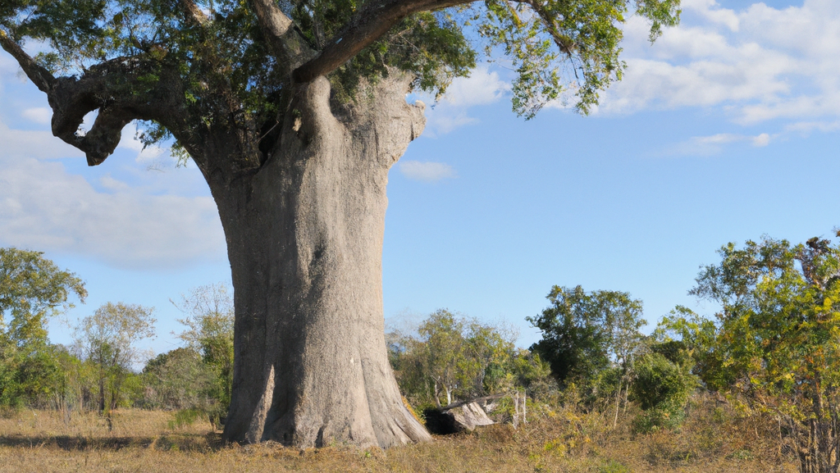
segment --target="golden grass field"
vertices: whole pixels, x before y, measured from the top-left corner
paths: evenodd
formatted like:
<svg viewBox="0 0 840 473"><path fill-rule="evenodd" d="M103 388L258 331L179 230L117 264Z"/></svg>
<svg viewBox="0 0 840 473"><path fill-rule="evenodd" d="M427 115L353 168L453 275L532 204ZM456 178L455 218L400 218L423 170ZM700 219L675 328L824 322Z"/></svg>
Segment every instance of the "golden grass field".
<svg viewBox="0 0 840 473"><path fill-rule="evenodd" d="M213 431L209 423L200 421L179 429L169 429L172 413L159 411L125 410L112 413L110 430L107 420L93 413L66 413L26 410L9 413L0 419L0 472L283 472L576 472L620 473L625 472L750 472L797 471L793 458L783 456L772 423L765 425L746 419L737 419L708 399L696 404L687 422L677 431L640 435L632 435L625 420L612 430L612 416L545 409L527 424L515 430L509 425L494 425L472 433L436 438L434 442L381 450L339 446L301 451L271 443L249 446L222 446L219 431Z"/></svg>

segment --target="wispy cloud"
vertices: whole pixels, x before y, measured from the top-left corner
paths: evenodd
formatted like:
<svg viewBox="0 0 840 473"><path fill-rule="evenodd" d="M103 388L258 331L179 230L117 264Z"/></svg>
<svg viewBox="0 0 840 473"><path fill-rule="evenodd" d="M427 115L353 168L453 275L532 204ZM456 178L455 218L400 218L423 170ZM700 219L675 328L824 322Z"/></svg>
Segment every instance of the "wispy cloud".
<svg viewBox="0 0 840 473"><path fill-rule="evenodd" d="M52 110L48 108L44 107L33 108L25 109L21 114L24 118L33 122L40 124L50 124L52 116Z"/></svg>
<svg viewBox="0 0 840 473"><path fill-rule="evenodd" d="M709 156L718 154L722 151L724 146L735 143L748 143L754 147L762 147L766 146L773 140L779 136L762 133L758 135L745 135L726 133L722 133L714 135L693 137L685 142L679 143L668 148L664 154L668 155L689 156Z"/></svg>
<svg viewBox="0 0 840 473"><path fill-rule="evenodd" d="M486 67L480 67L472 72L468 78L459 78L455 79L439 102L426 110L427 124L424 136L433 137L445 134L465 125L477 123L478 119L469 115L468 110L472 107L491 104L501 99L510 88L509 84L499 78L498 73L489 71Z"/></svg>
<svg viewBox="0 0 840 473"><path fill-rule="evenodd" d="M410 161L401 161L398 166L400 172L409 179L425 182L435 182L444 179L455 178L457 175L454 169L448 164L436 162L428 162Z"/></svg>
<svg viewBox="0 0 840 473"><path fill-rule="evenodd" d="M814 131L818 131L826 133L840 131L840 120L834 121L808 121L791 123L785 127L785 131L792 132L797 132L804 135L808 135Z"/></svg>
<svg viewBox="0 0 840 473"><path fill-rule="evenodd" d="M84 157L83 153L77 149L52 136L49 131L35 131L13 130L0 121L0 142L2 146L0 150L0 157L27 157L41 159L72 158Z"/></svg>

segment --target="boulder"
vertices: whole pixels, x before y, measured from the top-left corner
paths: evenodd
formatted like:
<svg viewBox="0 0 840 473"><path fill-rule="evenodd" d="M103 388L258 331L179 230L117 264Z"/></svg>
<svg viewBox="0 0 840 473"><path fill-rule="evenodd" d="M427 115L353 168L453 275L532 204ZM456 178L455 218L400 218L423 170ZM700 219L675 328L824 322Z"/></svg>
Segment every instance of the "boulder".
<svg viewBox="0 0 840 473"><path fill-rule="evenodd" d="M429 431L436 434L448 434L466 431L471 431L480 426L495 424L494 421L489 418L483 408L476 402L465 402L451 407L448 406L440 409L430 409L424 412L426 420L426 426Z"/></svg>

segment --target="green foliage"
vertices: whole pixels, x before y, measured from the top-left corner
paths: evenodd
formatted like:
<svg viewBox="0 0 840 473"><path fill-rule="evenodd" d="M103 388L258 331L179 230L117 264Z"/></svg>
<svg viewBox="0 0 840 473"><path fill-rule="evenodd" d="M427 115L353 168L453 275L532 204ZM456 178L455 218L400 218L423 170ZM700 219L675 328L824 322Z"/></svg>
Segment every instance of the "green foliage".
<svg viewBox="0 0 840 473"><path fill-rule="evenodd" d="M654 332L654 338L660 341L660 346L668 346L672 353L664 355L673 361L677 359L683 360L679 363L689 363L693 365L692 371L708 389L724 389L734 381L722 368L724 363L723 354L715 348L718 329L714 322L704 318L684 306L678 306L663 318Z"/></svg>
<svg viewBox="0 0 840 473"><path fill-rule="evenodd" d="M474 45L483 43L486 57L511 62L516 74L512 88L513 109L529 119L547 102L574 95L576 109L585 114L598 103L599 93L621 78L625 64L619 59L622 23L634 3L636 13L651 20L651 40L656 39L663 27L677 24L679 0L561 0L515 2L490 0L464 3L459 6L409 15L330 75L337 100L352 100L361 81L374 82L394 68L414 74L414 87L440 95L454 77L468 76L479 58ZM176 0L7 0L0 5L0 30L22 44L28 39L49 44L49 49L38 58L51 71L77 74L117 57L138 57L148 65L170 66L179 71L187 86L184 97L191 113L210 126L228 125L228 100L240 104L242 114L234 120L237 127L251 128L262 136L281 119L290 79L270 53L268 44L246 0L198 0L195 4L211 13L203 26L186 19ZM355 14L369 5L368 1L281 0L277 5L292 18L304 39L317 50L341 32ZM141 139L148 144L171 137L170 132L154 121L142 125ZM147 77L151 84L160 79L153 66ZM174 149L183 154L184 150L177 142Z"/></svg>
<svg viewBox="0 0 840 473"><path fill-rule="evenodd" d="M11 248L0 248L0 325L5 331L5 338L19 348L31 343L46 342L46 319L59 313L64 309L73 307L68 301L69 295L74 294L83 302L87 294L82 281L72 273L59 270L53 262L42 257L42 253Z"/></svg>
<svg viewBox="0 0 840 473"><path fill-rule="evenodd" d="M120 303L114 304L109 302L97 309L95 313L82 319L76 329L76 342L86 361L95 367L98 387L99 410L104 412L108 409L113 409L126 404L126 397L131 391L134 375L132 371L133 364L140 361L144 355L135 344L141 340L155 337L154 325L156 321L152 316L153 309L141 306Z"/></svg>
<svg viewBox="0 0 840 473"><path fill-rule="evenodd" d="M173 417L168 423L168 428L172 430L178 429L182 427L192 425L197 420L203 416L204 412L200 409L181 409L176 412Z"/></svg>
<svg viewBox="0 0 840 473"><path fill-rule="evenodd" d="M686 418L686 414L685 405L674 402L666 402L656 406L637 415L632 421L632 427L634 432L644 434L656 432L662 430L673 430L678 428L682 425Z"/></svg>
<svg viewBox="0 0 840 473"><path fill-rule="evenodd" d="M641 338L638 329L646 323L642 318L642 301L631 299L630 294L614 291L595 291L587 294L580 285L572 289L554 286L548 296L551 305L538 316L526 318L532 325L542 331L542 339L530 348L549 362L553 373L561 383L566 384L572 381L581 380L587 382L594 379L614 361L626 367Z"/></svg>
<svg viewBox="0 0 840 473"><path fill-rule="evenodd" d="M829 471L840 413L840 344L840 247L827 239L812 238L804 244L792 245L787 241L765 237L759 242L747 241L742 249L731 243L720 248L721 263L704 267L697 278L697 284L690 293L721 305L715 321L705 320L687 311L663 321L660 332L665 337L680 336L699 367L699 374L708 387L736 394L754 412L771 414L786 424L796 451L812 452L799 458L802 471Z"/></svg>
<svg viewBox="0 0 840 473"><path fill-rule="evenodd" d="M0 405L11 406L37 403L56 391L61 379L60 366L56 358L56 348L50 345L47 336L47 319L72 306L67 299L73 294L83 302L87 294L82 281L72 273L60 270L52 261L42 257L42 253L11 248L0 248Z"/></svg>
<svg viewBox="0 0 840 473"><path fill-rule="evenodd" d="M434 407L451 403L458 399L467 399L490 394L507 393L516 388L526 388L531 395L544 396L555 389L547 364L525 350L515 350L513 342L514 336L512 332L495 326L482 324L475 320L459 317L446 310L437 310L419 325L416 336L392 332L387 335L390 359L402 392L418 408Z"/></svg>
<svg viewBox="0 0 840 473"><path fill-rule="evenodd" d="M200 386L199 391L205 398L204 403L193 404L193 407L199 407L206 410L214 423L223 423L230 405L233 374L233 334L234 312L233 303L226 287L222 284L196 287L190 295L183 296L177 307L187 314L185 318L178 320L188 328L180 336L192 352L200 354L203 373L196 373L196 380Z"/></svg>
<svg viewBox="0 0 840 473"><path fill-rule="evenodd" d="M151 408L160 408L170 410L179 410L201 408L207 410L212 402L208 397L214 382L213 374L197 352L190 348L180 348L161 354L148 361L142 372L142 377L146 390L141 402L144 407Z"/></svg>
<svg viewBox="0 0 840 473"><path fill-rule="evenodd" d="M644 356L636 362L636 374L632 389L633 394L643 410L649 410L665 405L684 406L695 385L693 378L681 367L659 353L652 353Z"/></svg>

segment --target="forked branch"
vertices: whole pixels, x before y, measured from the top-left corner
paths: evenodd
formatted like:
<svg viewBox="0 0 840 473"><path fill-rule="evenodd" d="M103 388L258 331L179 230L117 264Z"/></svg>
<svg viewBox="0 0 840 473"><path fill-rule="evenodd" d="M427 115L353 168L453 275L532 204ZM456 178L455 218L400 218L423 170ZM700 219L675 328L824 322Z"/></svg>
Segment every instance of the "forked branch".
<svg viewBox="0 0 840 473"><path fill-rule="evenodd" d="M355 15L341 31L327 43L319 55L294 70L293 79L297 82L302 83L309 82L320 76L328 74L356 55L363 49L384 35L401 20L414 13L440 9L472 2L463 0L382 0L369 3ZM271 0L258 0L271 4Z"/></svg>
<svg viewBox="0 0 840 473"><path fill-rule="evenodd" d="M267 39L271 48L279 63L285 66L289 72L312 57L315 53L302 35L298 32L292 19L283 13L274 0L249 0L263 33Z"/></svg>
<svg viewBox="0 0 840 473"><path fill-rule="evenodd" d="M99 165L113 153L120 141L122 129L133 120L155 120L165 125L176 135L193 127L186 127L183 100L184 95L179 75L156 62L142 57L114 59L93 67L79 78L65 77L58 79L54 87L48 94L49 103L53 110L52 129L53 134L69 144L85 152L89 166ZM98 116L90 130L85 135L78 132L86 114L98 109ZM153 72L159 76L159 80L151 86L141 78Z"/></svg>

